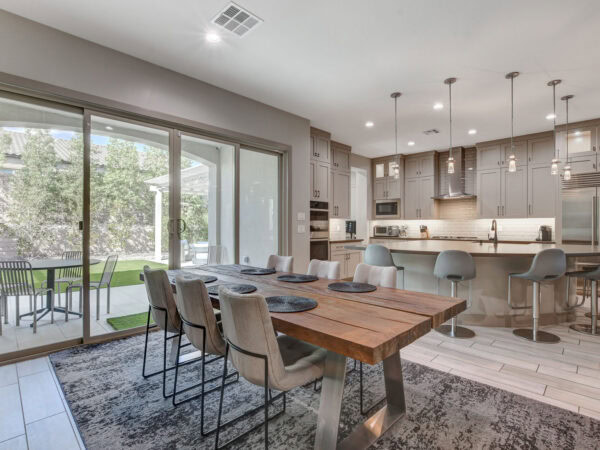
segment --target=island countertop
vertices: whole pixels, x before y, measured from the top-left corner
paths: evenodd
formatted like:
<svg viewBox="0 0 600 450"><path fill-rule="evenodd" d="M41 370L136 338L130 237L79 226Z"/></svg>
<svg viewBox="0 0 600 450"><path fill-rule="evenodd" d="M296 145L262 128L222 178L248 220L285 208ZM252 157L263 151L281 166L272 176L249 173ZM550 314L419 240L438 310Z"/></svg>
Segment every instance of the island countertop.
<svg viewBox="0 0 600 450"><path fill-rule="evenodd" d="M412 240L408 241L391 241L384 244L393 253L436 255L445 250L461 250L469 253L473 256L532 256L544 249L555 248L559 248L566 252L566 256L575 257L595 256L600 255L600 246L565 244L552 244L530 243L517 244L515 243L499 243L495 246L492 242L468 241L417 240ZM365 250L368 245L362 244L349 244L344 248L355 250Z"/></svg>

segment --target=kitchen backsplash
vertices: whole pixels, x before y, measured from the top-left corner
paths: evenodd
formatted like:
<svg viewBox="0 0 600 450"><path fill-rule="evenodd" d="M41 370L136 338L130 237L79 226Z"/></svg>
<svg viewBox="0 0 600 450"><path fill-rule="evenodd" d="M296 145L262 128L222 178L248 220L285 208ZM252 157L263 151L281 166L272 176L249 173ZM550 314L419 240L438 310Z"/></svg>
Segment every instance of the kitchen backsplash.
<svg viewBox="0 0 600 450"><path fill-rule="evenodd" d="M491 224L491 219L457 219L453 220L380 220L370 221L369 228L372 237L374 225L404 225L408 226L407 237L420 237L420 225L427 225L430 236L469 237L474 237L478 239L487 239L488 234ZM555 218L534 218L524 219L520 218L518 219L497 219L498 227L498 238L501 240L534 240L538 237L538 233L540 225L549 225L552 227L553 239L555 238Z"/></svg>

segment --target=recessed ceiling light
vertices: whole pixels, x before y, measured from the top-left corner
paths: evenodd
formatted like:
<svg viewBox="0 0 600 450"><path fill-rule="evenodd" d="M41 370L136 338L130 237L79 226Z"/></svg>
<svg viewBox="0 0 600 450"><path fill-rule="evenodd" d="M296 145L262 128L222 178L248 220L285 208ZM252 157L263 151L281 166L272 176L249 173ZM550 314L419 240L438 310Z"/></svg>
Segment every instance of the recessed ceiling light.
<svg viewBox="0 0 600 450"><path fill-rule="evenodd" d="M438 102L433 105L433 109L438 110L440 110L444 108L444 107L443 103L439 102Z"/></svg>
<svg viewBox="0 0 600 450"><path fill-rule="evenodd" d="M106 126L105 129L109 131L112 131L113 129L114 128L110 126Z"/></svg>
<svg viewBox="0 0 600 450"><path fill-rule="evenodd" d="M366 121L368 122L365 122L365 127L370 128L374 126L374 122L370 121Z"/></svg>
<svg viewBox="0 0 600 450"><path fill-rule="evenodd" d="M553 113L549 113L551 114L546 115L546 119L548 120L552 120L556 118L556 115Z"/></svg>
<svg viewBox="0 0 600 450"><path fill-rule="evenodd" d="M408 141L407 144L409 146L414 146L415 144L415 142L413 141Z"/></svg>
<svg viewBox="0 0 600 450"><path fill-rule="evenodd" d="M217 33L211 32L210 32L206 34L206 41L210 43L218 43L221 41L221 37Z"/></svg>
<svg viewBox="0 0 600 450"><path fill-rule="evenodd" d="M475 129L469 129L468 132L469 135L475 135L477 132L477 130Z"/></svg>

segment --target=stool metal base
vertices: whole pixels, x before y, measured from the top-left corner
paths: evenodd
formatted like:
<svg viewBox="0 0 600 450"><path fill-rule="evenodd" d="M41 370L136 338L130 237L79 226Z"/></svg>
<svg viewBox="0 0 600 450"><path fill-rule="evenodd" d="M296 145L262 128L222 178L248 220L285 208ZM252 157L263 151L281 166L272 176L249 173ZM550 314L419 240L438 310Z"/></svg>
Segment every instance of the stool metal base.
<svg viewBox="0 0 600 450"><path fill-rule="evenodd" d="M591 318L591 312L586 312L584 315L585 317L590 318ZM600 321L600 317L599 317L596 319Z"/></svg>
<svg viewBox="0 0 600 450"><path fill-rule="evenodd" d="M536 339L533 338L533 329L516 329L512 331L514 335L531 341L542 343L556 343L560 342L560 337L558 336L538 329Z"/></svg>
<svg viewBox="0 0 600 450"><path fill-rule="evenodd" d="M591 335L600 335L599 330L600 332L600 327L599 327L593 332L591 324L571 324L569 328L575 331Z"/></svg>
<svg viewBox="0 0 600 450"><path fill-rule="evenodd" d="M467 328L459 326L454 327L454 333L451 325L443 325L435 329L438 332L444 335L454 338L472 338L476 335L473 331Z"/></svg>

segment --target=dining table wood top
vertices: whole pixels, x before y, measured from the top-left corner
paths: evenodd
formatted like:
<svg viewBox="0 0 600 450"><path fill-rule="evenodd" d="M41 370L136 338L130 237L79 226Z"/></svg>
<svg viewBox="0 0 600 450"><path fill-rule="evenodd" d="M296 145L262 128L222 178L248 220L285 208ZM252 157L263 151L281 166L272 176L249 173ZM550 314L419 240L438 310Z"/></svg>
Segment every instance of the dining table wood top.
<svg viewBox="0 0 600 450"><path fill-rule="evenodd" d="M293 283L276 280L283 272L267 275L247 275L239 272L247 266L235 265L216 265L187 267L167 272L173 285L176 275L215 275L218 279L207 286L232 283L255 284L258 293L265 296L288 295L310 297L318 302L318 307L307 311L290 313L271 313L274 326L277 331L368 364L376 364L467 308L465 300L397 289L378 287L374 292L351 294L333 291L326 286L339 280L321 279L306 283ZM213 305L218 308L218 297L212 296Z"/></svg>

